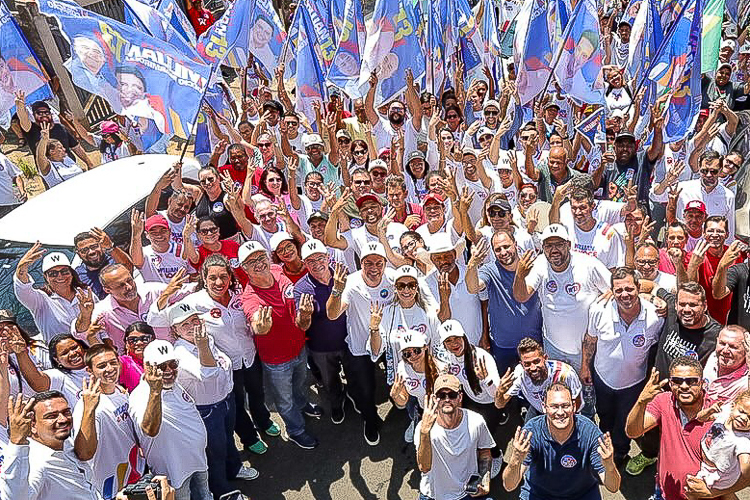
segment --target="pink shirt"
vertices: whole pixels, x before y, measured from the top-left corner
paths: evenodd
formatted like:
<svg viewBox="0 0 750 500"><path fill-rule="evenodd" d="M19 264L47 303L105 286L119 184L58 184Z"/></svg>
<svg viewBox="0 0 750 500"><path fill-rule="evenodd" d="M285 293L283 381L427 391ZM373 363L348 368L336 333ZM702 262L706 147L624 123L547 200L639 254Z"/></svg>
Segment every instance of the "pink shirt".
<svg viewBox="0 0 750 500"><path fill-rule="evenodd" d="M144 372L143 361L135 358L129 355L120 356L121 367L120 382L130 393L139 384L141 377Z"/></svg>
<svg viewBox="0 0 750 500"><path fill-rule="evenodd" d="M748 387L748 366L744 363L737 369L730 373L723 376L719 377L717 359L716 353L712 353L709 357L703 372L706 390L704 400L703 407L706 408L718 402L723 405L732 402L737 395Z"/></svg>

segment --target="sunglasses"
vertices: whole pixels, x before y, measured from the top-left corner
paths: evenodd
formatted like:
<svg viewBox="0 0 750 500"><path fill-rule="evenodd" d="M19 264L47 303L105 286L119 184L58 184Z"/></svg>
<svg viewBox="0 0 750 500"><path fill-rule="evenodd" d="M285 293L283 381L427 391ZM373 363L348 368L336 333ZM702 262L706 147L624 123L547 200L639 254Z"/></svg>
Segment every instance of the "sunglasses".
<svg viewBox="0 0 750 500"><path fill-rule="evenodd" d="M414 290L418 287L416 282L411 282L409 283L397 283L395 286L396 289L400 291L406 289Z"/></svg>
<svg viewBox="0 0 750 500"><path fill-rule="evenodd" d="M402 357L404 360L408 360L415 356L419 355L422 351L422 349L420 348L413 348L411 349L404 349L402 352Z"/></svg>
<svg viewBox="0 0 750 500"><path fill-rule="evenodd" d="M145 343L147 344L153 340L153 336L149 335L144 335L142 336L129 336L126 340L127 344Z"/></svg>
<svg viewBox="0 0 750 500"><path fill-rule="evenodd" d="M375 171L374 170L370 172L370 175L373 177L386 177L387 175L388 174L384 171L379 171L381 170Z"/></svg>
<svg viewBox="0 0 750 500"><path fill-rule="evenodd" d="M450 114L452 115L446 115L446 119L450 120L459 118L458 117L458 115L454 114Z"/></svg>
<svg viewBox="0 0 750 500"><path fill-rule="evenodd" d="M338 143L344 144L348 144L351 143L351 140L346 138L338 138Z"/></svg>
<svg viewBox="0 0 750 500"><path fill-rule="evenodd" d="M199 233L205 235L218 233L219 229L218 227L215 227L211 228L203 229L199 230Z"/></svg>
<svg viewBox="0 0 750 500"><path fill-rule="evenodd" d="M447 391L440 391L435 394L435 397L439 400L443 400L447 399L450 400L454 400L458 398L459 393L455 391L449 390Z"/></svg>
<svg viewBox="0 0 750 500"><path fill-rule="evenodd" d="M698 377L670 377L670 383L676 386L681 386L686 383L689 386L695 386L701 384L701 379Z"/></svg>
<svg viewBox="0 0 750 500"><path fill-rule="evenodd" d="M704 175L710 175L715 176L719 174L719 170L717 169L707 169L703 168L705 169L700 169L700 173Z"/></svg>
<svg viewBox="0 0 750 500"><path fill-rule="evenodd" d="M211 184L216 181L216 177L210 177L202 180L200 180L200 184L207 185Z"/></svg>
<svg viewBox="0 0 750 500"><path fill-rule="evenodd" d="M371 181L367 180L355 180L351 182L355 185L363 185L367 186L371 185Z"/></svg>
<svg viewBox="0 0 750 500"><path fill-rule="evenodd" d="M367 150L361 149L357 150L353 150L352 153L354 155L363 155L367 154Z"/></svg>
<svg viewBox="0 0 750 500"><path fill-rule="evenodd" d="M500 209L489 209L487 214L491 217L505 217L508 213L507 211Z"/></svg>
<svg viewBox="0 0 750 500"><path fill-rule="evenodd" d="M321 182L309 181L306 183L308 187L314 188L319 188L323 183Z"/></svg>
<svg viewBox="0 0 750 500"><path fill-rule="evenodd" d="M485 111L485 116L495 116L499 115L499 112L495 111Z"/></svg>
<svg viewBox="0 0 750 500"><path fill-rule="evenodd" d="M47 276L54 278L60 275L66 276L71 274L71 270L68 268L63 268L65 269L57 270L50 270L46 272Z"/></svg>
<svg viewBox="0 0 750 500"><path fill-rule="evenodd" d="M163 371L168 368L171 370L175 370L177 369L179 365L179 361L177 360L172 360L164 362L158 365L158 368L162 370Z"/></svg>
<svg viewBox="0 0 750 500"><path fill-rule="evenodd" d="M261 148L267 148L271 147L272 143L268 142L266 143L258 143L258 147Z"/></svg>

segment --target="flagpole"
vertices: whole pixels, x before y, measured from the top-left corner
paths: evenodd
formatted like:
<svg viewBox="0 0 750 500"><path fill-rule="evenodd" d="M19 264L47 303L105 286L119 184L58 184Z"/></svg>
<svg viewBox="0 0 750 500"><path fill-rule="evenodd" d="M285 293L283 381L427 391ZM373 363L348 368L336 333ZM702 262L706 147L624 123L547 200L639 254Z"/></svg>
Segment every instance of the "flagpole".
<svg viewBox="0 0 750 500"><path fill-rule="evenodd" d="M427 2L428 6L427 31L427 41L426 46L429 60L430 64L431 88L431 92L434 97L435 93L435 79L434 66L434 58L432 52L429 48L431 47L432 31L434 29L432 17L432 7L431 2Z"/></svg>
<svg viewBox="0 0 750 500"><path fill-rule="evenodd" d="M201 96L199 103L199 108L193 120L192 126L189 133L184 145L183 146L179 160L179 163L182 163L188 147L191 138L195 132L197 125L198 120L197 119L201 111L201 107L208 89L212 77L218 66L214 66L211 71L204 90Z"/></svg>

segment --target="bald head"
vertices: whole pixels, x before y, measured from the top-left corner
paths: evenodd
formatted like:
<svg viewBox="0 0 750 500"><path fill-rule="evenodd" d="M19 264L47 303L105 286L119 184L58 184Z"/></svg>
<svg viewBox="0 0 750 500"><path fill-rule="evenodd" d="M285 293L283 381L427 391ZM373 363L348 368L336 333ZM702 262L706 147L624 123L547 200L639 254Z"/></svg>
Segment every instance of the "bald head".
<svg viewBox="0 0 750 500"><path fill-rule="evenodd" d="M551 173L557 177L563 176L567 167L567 154L565 149L561 147L552 147L549 151L548 165Z"/></svg>

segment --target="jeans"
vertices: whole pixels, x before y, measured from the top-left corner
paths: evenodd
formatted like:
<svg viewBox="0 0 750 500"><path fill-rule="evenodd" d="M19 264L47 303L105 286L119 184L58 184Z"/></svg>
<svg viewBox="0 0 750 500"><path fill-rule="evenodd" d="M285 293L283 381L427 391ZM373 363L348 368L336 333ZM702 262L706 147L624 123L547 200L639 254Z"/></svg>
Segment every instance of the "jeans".
<svg viewBox="0 0 750 500"><path fill-rule="evenodd" d="M271 426L270 412L265 404L265 394L263 382L263 373L260 360L257 358L251 366L232 371L234 384L233 390L236 418L235 430L244 446L251 446L260 440L257 430L264 430ZM250 416L246 409L246 401L249 408Z"/></svg>
<svg viewBox="0 0 750 500"><path fill-rule="evenodd" d="M203 471L199 472L195 472L185 480L179 488L176 487L175 500L212 500L212 495L208 485L208 471Z"/></svg>
<svg viewBox="0 0 750 500"><path fill-rule="evenodd" d="M545 338L544 341L544 348L549 359L561 361L570 365L580 377L580 372L582 364L582 354L572 354L564 352L553 345ZM579 413L593 420L594 419L596 404L596 396L592 386L587 386L583 385L582 390L583 406Z"/></svg>
<svg viewBox="0 0 750 500"><path fill-rule="evenodd" d="M592 375L596 396L596 408L600 421L599 426L603 433L610 432L614 451L614 459L619 460L623 459L628 455L630 448L630 441L625 432L625 425L628 414L633 407L645 384L645 379L632 387L616 390L611 388L602 381L595 369L592 369Z"/></svg>
<svg viewBox="0 0 750 500"><path fill-rule="evenodd" d="M518 363L519 359L517 351L515 348L501 348L491 344L491 354L495 360L498 372L501 378L505 373L509 367L512 372Z"/></svg>
<svg viewBox="0 0 750 500"><path fill-rule="evenodd" d="M342 361L343 351L319 352L313 351L309 351L309 357L312 361L311 366L315 365L318 369L321 381L327 394L328 402L332 410L342 408L344 403L345 393L341 378L339 374L343 363ZM350 374L346 371L347 380Z"/></svg>
<svg viewBox="0 0 750 500"><path fill-rule="evenodd" d="M304 347L296 357L284 363L276 364L263 364L264 375L267 379L272 398L280 415L284 421L288 436L296 436L305 432L305 423L303 411L308 402L306 393L307 389L307 353Z"/></svg>
<svg viewBox="0 0 750 500"><path fill-rule="evenodd" d="M229 480L234 479L241 467L242 463L234 441L235 411L234 396L230 393L224 400L212 405L202 405L196 406L207 430L207 441L206 454L208 465L208 483L211 493L217 498L224 494L234 490L229 484Z"/></svg>
<svg viewBox="0 0 750 500"><path fill-rule="evenodd" d="M343 352L343 362L347 375L347 388L349 393L353 398L365 421L375 423L375 425L379 425L381 421L377 413L377 409L375 403L375 365L369 355L359 356L353 356L348 349Z"/></svg>

